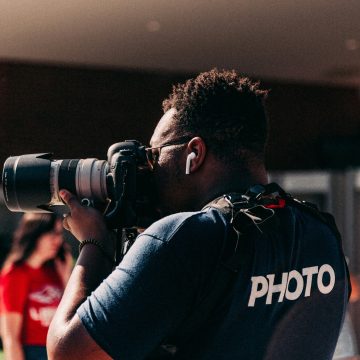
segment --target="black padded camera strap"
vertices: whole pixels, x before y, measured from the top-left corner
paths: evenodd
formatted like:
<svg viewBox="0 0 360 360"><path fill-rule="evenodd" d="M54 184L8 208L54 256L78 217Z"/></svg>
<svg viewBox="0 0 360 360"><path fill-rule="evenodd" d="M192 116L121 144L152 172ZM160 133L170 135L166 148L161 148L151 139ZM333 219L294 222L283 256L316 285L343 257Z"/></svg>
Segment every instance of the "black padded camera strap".
<svg viewBox="0 0 360 360"><path fill-rule="evenodd" d="M225 258L222 253L220 257L222 266L232 272L237 273L240 269L242 265L242 254L244 253L242 248L246 244L241 240L246 236L255 237L261 235L262 232L275 230L277 225L277 219L274 217L275 213L274 209L284 207L286 203L285 199L288 195L275 183L271 183L267 185L255 185L247 190L244 194L232 193L224 195L214 200L204 207L203 209L212 207L217 209L225 215L229 220L233 230L233 234L236 235L236 242L231 256Z"/></svg>

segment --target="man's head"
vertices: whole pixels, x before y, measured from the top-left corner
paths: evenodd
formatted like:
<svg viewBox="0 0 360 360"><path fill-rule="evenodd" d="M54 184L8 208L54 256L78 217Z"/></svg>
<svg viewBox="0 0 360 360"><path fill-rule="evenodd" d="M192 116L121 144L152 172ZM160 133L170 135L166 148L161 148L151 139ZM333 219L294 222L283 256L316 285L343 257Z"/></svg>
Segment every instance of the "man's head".
<svg viewBox="0 0 360 360"><path fill-rule="evenodd" d="M174 87L171 95L163 103L164 115L155 129L151 142L155 162L154 173L159 180L159 190L164 202L171 206L176 202L175 210L188 210L202 201L195 197L204 197L206 192L213 192L226 190L230 186L229 179L239 180L240 176L251 177L253 167L263 163L264 152L267 136L267 119L263 104L267 92L259 89L258 84L240 76L234 71L220 71L213 69ZM191 153L196 155L191 159L190 176L185 174L186 161Z"/></svg>
<svg viewBox="0 0 360 360"><path fill-rule="evenodd" d="M233 161L240 161L243 150L250 151L255 155L262 159L264 154L264 149L267 138L267 117L262 103L268 91L259 89L259 84L240 76L234 71L219 71L215 69L202 73L196 77L174 87L171 96L162 103L164 112L176 108L175 118L178 134L198 136L203 137L208 149L221 158Z"/></svg>

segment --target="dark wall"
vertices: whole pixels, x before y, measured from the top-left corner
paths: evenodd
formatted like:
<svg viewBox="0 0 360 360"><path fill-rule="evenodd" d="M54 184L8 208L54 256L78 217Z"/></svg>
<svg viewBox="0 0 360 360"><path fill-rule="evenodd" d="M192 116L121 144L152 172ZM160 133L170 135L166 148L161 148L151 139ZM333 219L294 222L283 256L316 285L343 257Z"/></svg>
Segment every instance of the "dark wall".
<svg viewBox="0 0 360 360"><path fill-rule="evenodd" d="M192 74L151 73L119 70L108 70L26 64L10 64L2 63L0 67L0 164L10 155L51 151L59 158L96 157L105 159L107 148L113 143L126 139L137 139L147 144L155 124L161 115L161 103L171 90L172 84L183 81ZM348 147L351 142L357 144L357 137L360 133L360 101L357 89L345 88L335 88L306 85L277 83L266 81L263 85L272 89L268 101L268 109L271 120L271 132L268 150L268 169L310 169L337 166L332 160L334 155L328 155L340 146Z"/></svg>
<svg viewBox="0 0 360 360"><path fill-rule="evenodd" d="M268 163L270 168L283 170L314 169L337 169L360 164L360 113L360 94L357 88L340 88L310 85L269 83L271 90L268 105L271 123L271 130L268 150Z"/></svg>
<svg viewBox="0 0 360 360"><path fill-rule="evenodd" d="M171 83L182 77L169 75L119 71L101 70L14 64L3 64L0 68L0 120L1 134L0 160L1 164L10 155L51 151L59 158L93 157L106 158L106 151L111 144L125 139L137 139L147 143L155 124L161 115L161 101L171 89Z"/></svg>

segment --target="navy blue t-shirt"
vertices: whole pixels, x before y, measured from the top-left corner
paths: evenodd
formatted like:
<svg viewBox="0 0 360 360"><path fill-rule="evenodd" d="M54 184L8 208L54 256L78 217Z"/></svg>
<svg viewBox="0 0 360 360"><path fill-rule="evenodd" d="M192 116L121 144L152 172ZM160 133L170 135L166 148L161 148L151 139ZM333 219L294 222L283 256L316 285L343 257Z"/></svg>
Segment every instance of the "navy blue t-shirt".
<svg viewBox="0 0 360 360"><path fill-rule="evenodd" d="M348 293L348 283L345 265L340 243L329 228L310 214L294 206L275 210L278 223L277 231L264 232L261 236L243 238L241 268L227 292L219 297L224 300L220 307L208 311L200 327L196 324L192 331L192 320L198 319L197 312L218 270L224 243L232 231L229 221L220 211L212 208L203 211L173 214L155 223L139 236L123 260L76 312L93 339L114 359L145 359L161 344L172 344L168 348L174 359L300 359L331 359L344 316Z"/></svg>

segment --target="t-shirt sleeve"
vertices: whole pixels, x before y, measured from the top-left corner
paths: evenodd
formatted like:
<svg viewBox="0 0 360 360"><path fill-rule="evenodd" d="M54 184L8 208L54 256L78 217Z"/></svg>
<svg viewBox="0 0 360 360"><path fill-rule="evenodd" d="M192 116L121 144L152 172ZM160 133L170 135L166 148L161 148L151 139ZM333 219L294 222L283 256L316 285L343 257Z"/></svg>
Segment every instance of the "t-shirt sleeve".
<svg viewBox="0 0 360 360"><path fill-rule="evenodd" d="M23 314L24 309L27 298L28 288L28 280L26 274L18 268L13 268L8 272L1 277L1 308L4 313L10 312L14 312Z"/></svg>
<svg viewBox="0 0 360 360"><path fill-rule="evenodd" d="M99 345L114 358L129 359L142 359L151 352L186 319L192 305L196 302L204 275L209 269L215 267L211 262L204 264L201 253L205 242L208 238L209 234L201 230L201 226L193 227L191 222L186 226L182 226L164 240L156 231L139 236L135 243L119 266L113 272L92 294L77 312L82 322L90 334ZM212 252L216 259L217 250L215 245Z"/></svg>

